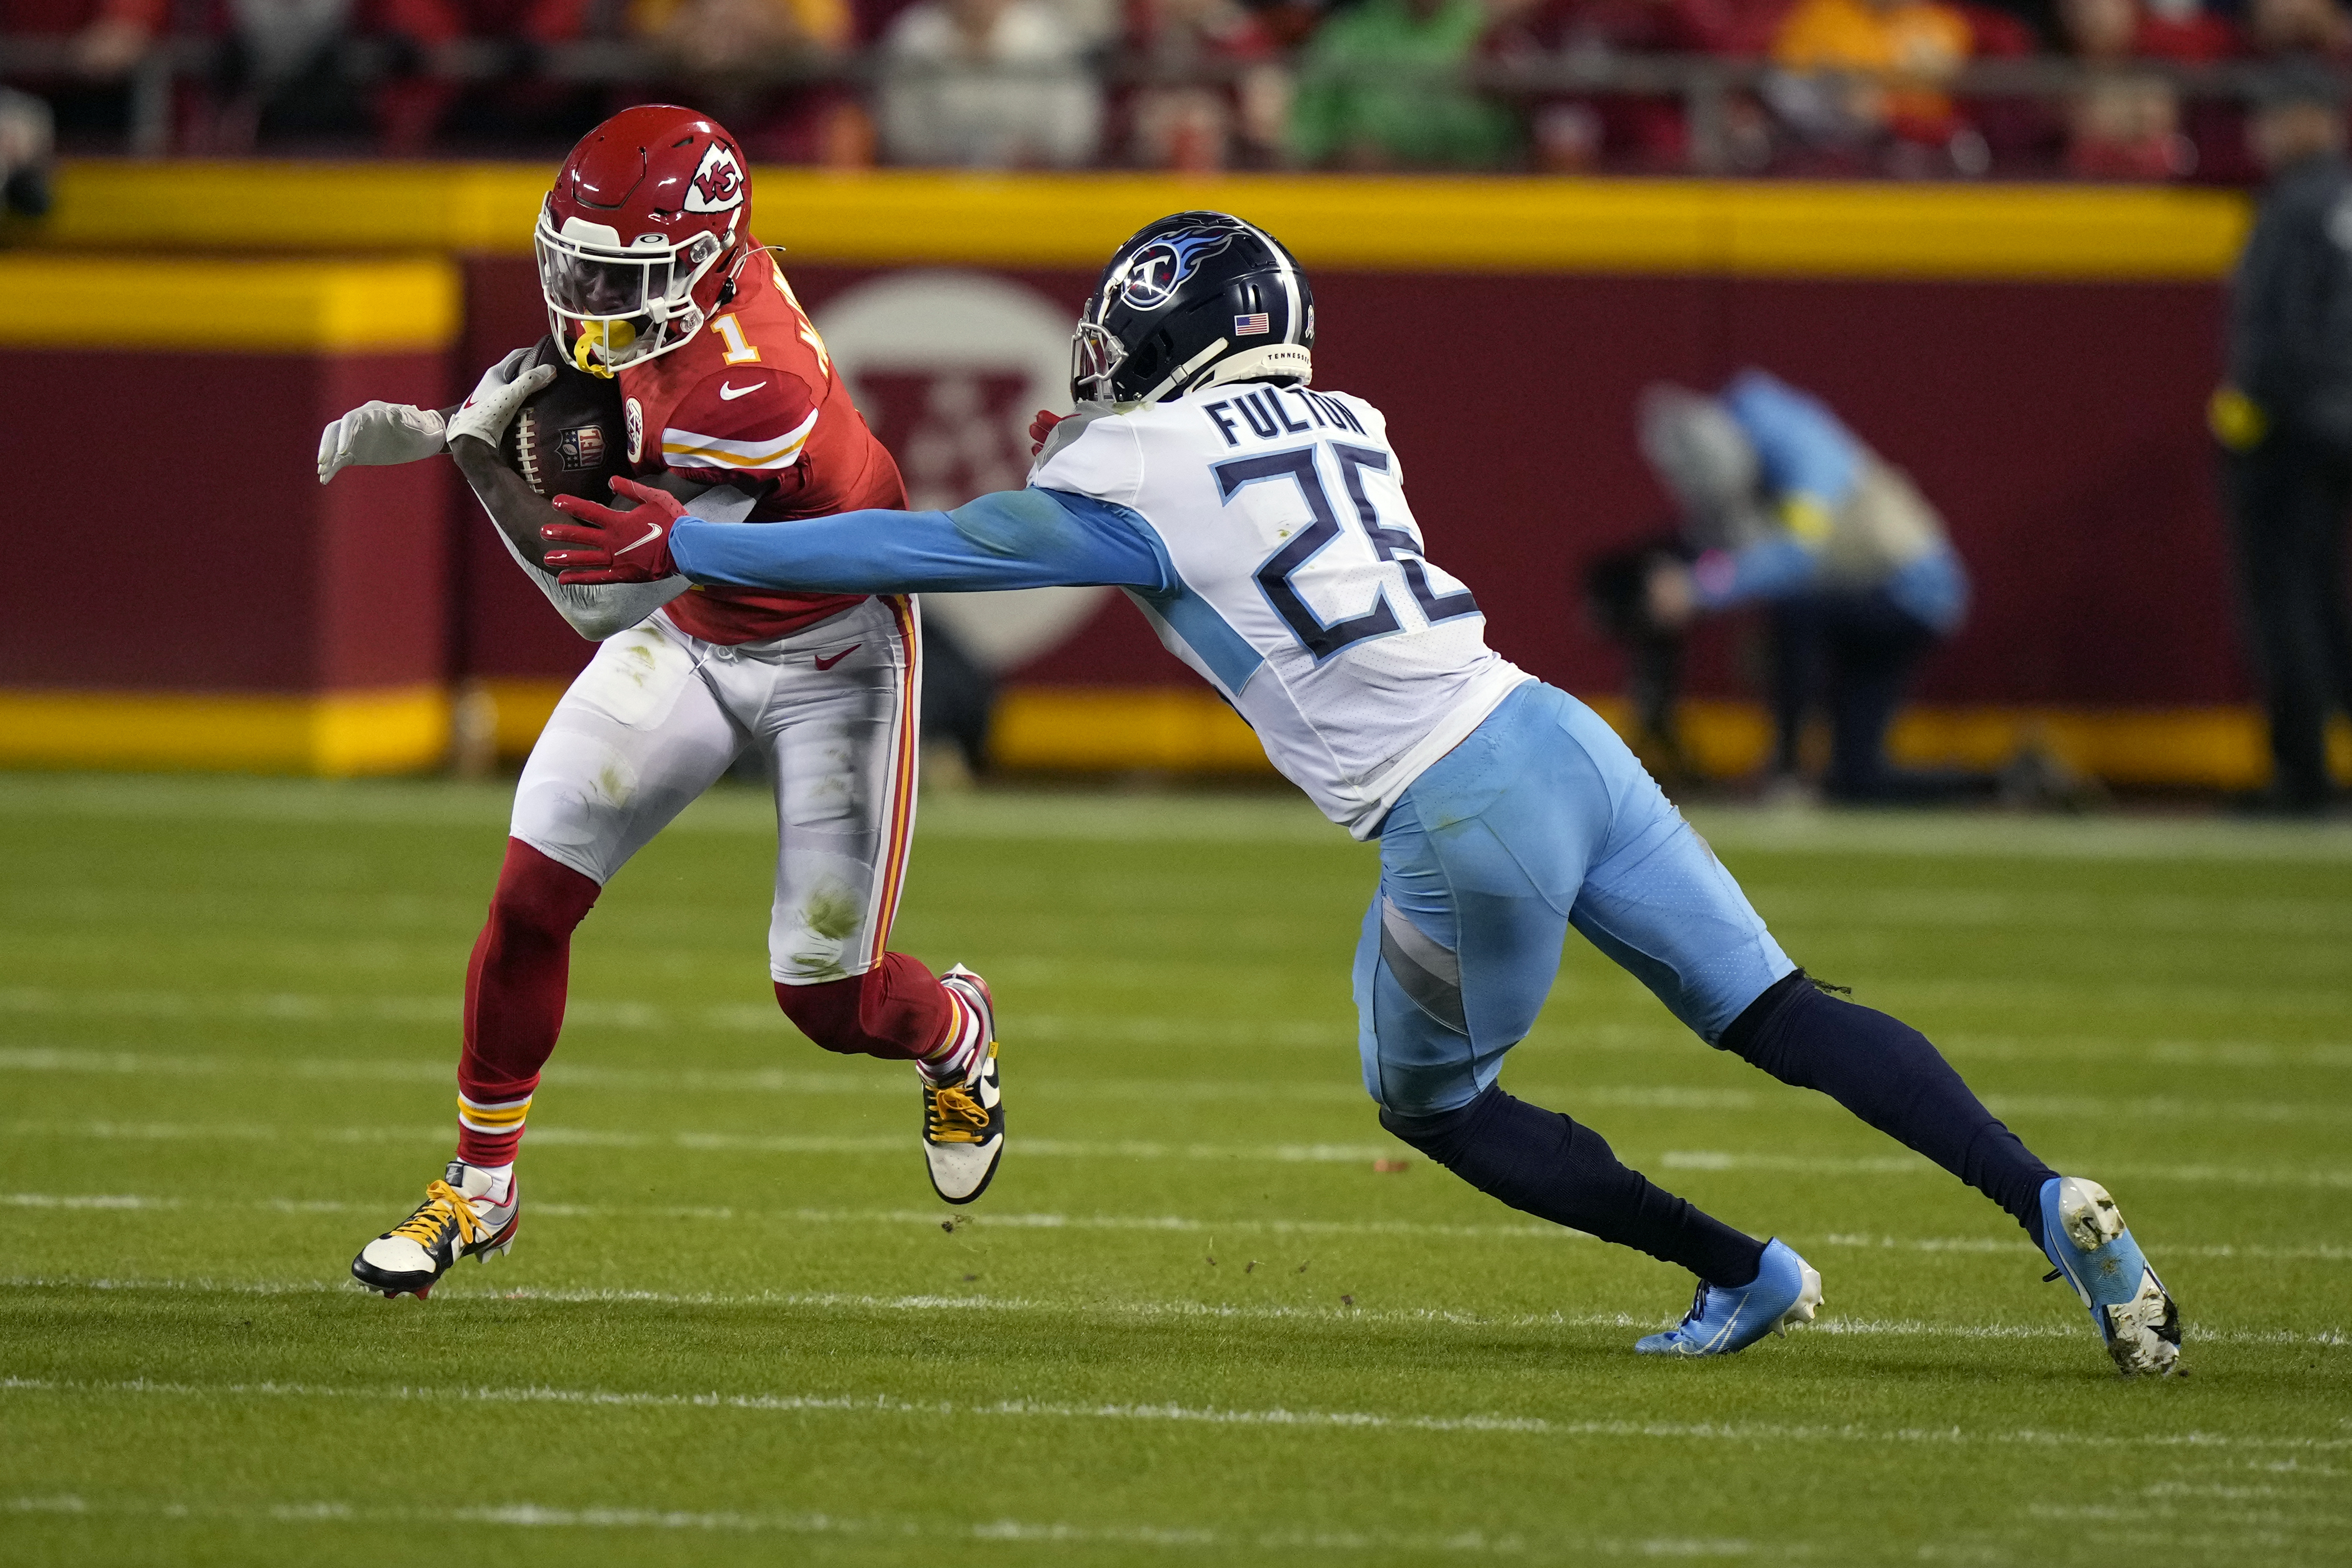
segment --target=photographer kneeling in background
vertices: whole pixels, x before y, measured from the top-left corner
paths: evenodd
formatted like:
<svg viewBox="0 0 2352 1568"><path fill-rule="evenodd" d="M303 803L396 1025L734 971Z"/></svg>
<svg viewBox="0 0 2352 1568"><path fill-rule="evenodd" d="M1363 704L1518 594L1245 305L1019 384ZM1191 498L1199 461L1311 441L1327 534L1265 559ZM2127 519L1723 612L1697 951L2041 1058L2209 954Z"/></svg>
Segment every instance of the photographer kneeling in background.
<svg viewBox="0 0 2352 1568"><path fill-rule="evenodd" d="M1770 616L1776 783L1798 778L1803 724L1819 691L1828 709L1833 741L1822 792L1832 800L1882 804L1991 795L1998 782L1989 774L1897 770L1884 756L1885 735L1914 670L1965 620L1968 577L1937 515L1908 479L1854 437L1822 402L1753 368L1712 396L1664 384L1645 390L1640 414L1642 449L1681 510L1685 542L1698 552L1688 563L1666 552L1653 552L1643 583L1644 619L1655 634L1677 635L1700 616L1761 602Z"/></svg>

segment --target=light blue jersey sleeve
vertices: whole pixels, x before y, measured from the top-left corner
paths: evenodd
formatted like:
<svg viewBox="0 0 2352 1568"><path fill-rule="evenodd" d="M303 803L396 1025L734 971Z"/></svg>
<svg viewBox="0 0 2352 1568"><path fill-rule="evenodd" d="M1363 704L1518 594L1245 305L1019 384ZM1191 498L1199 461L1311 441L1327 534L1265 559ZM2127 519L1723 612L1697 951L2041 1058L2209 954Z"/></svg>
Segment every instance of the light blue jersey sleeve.
<svg viewBox="0 0 2352 1568"><path fill-rule="evenodd" d="M950 511L905 512L877 509L753 527L685 519L672 531L670 551L681 572L698 583L812 592L855 593L963 592L1066 585L1115 585L1161 595L1175 588L1175 574L1157 534L1129 508L1066 492L1033 488L990 494Z"/></svg>
<svg viewBox="0 0 2352 1568"><path fill-rule="evenodd" d="M1776 497L1808 495L1832 510L1849 500L1861 478L1861 446L1823 402L1760 370L1750 369L1735 377L1721 395L1722 404L1755 447L1765 487Z"/></svg>

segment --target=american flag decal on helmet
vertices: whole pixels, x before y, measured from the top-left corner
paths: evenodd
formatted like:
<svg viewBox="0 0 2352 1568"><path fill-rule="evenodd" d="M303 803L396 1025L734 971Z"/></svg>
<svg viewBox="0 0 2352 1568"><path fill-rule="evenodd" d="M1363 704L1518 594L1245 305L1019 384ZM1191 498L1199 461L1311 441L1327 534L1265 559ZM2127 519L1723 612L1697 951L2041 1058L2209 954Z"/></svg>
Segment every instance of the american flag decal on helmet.
<svg viewBox="0 0 2352 1568"><path fill-rule="evenodd" d="M1270 331L1270 316L1268 312L1249 313L1234 317L1234 334L1238 336L1267 334Z"/></svg>

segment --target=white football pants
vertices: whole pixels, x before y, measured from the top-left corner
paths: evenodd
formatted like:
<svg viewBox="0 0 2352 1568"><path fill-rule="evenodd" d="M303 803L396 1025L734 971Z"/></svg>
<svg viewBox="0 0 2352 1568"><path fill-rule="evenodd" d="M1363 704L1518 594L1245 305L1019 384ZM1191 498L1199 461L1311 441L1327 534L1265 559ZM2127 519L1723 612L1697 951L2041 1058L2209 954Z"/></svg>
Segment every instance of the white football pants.
<svg viewBox="0 0 2352 1568"><path fill-rule="evenodd" d="M880 960L901 890L915 816L920 658L917 615L911 596L878 597L784 639L730 647L708 643L676 629L662 614L605 641L562 700L525 763L515 800L511 835L602 886L751 746L764 750L772 781L779 835L770 947L772 978L782 984L814 984L862 973Z"/></svg>

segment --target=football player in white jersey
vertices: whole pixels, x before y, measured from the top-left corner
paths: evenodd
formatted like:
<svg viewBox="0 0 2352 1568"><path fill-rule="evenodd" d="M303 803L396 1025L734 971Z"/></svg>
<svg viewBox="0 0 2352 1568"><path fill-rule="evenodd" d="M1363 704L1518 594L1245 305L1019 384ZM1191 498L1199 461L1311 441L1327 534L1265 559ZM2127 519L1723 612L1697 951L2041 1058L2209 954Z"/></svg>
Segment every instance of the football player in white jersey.
<svg viewBox="0 0 2352 1568"><path fill-rule="evenodd" d="M577 521L543 531L565 583L636 582L679 572L702 584L870 593L1111 584L1125 589L1167 645L1251 722L1275 764L1337 823L1381 845L1381 881L1365 916L1353 973L1364 1080L1388 1131L1511 1206L1690 1268L1700 1282L1689 1313L1634 1348L1656 1355L1724 1355L1815 1312L1821 1277L1786 1244L1747 1236L1627 1169L1591 1128L1505 1093L1497 1074L1549 994L1570 926L1638 977L1699 1037L1791 1084L1818 1089L1974 1186L2015 1216L2083 1298L2111 1355L2125 1373L2173 1371L2180 1345L2178 1312L2103 1187L2051 1171L1990 1114L1923 1036L1895 1019L1826 994L1784 954L1732 879L1608 726L1582 704L1491 652L1473 592L1429 560L1381 413L1360 398L1311 387L1314 310L1307 282L1285 247L1237 217L1195 211L1153 223L1116 251L1076 331L1073 417L1050 417L1028 487L940 513L851 513L769 529L730 528L686 517L659 492L616 481L646 507L625 515L588 502L560 502Z"/></svg>

